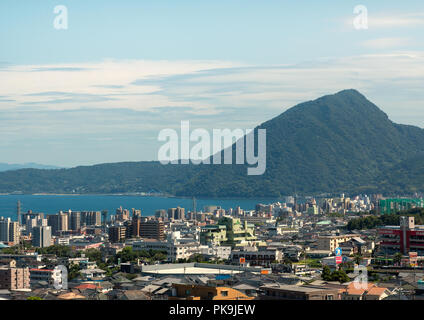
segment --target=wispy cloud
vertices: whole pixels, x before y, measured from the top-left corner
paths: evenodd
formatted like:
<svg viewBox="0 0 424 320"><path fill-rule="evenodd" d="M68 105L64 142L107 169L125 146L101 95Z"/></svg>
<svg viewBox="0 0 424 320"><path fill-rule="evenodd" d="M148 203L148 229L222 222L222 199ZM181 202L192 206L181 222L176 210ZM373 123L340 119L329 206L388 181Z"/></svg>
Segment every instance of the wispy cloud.
<svg viewBox="0 0 424 320"><path fill-rule="evenodd" d="M164 128L179 128L180 120L190 120L192 127L215 128L251 128L281 113L295 104L348 88L358 89L384 110L394 121L422 126L424 115L424 52L406 52L400 53L363 55L334 59L324 59L292 65L246 65L228 62L198 62L117 61L83 66L81 71L59 71L35 73L32 66L12 66L0 71L0 143L3 154L21 152L20 157L31 157L30 149L41 148L57 155L57 163L71 165L72 154L78 151L80 162L94 163L104 161L98 158L97 148L102 148L104 154L110 154L110 150L118 149L126 154L126 159L155 159L158 145L156 140L158 132ZM13 146L27 146L16 151ZM34 161L44 162L41 156ZM123 160L116 155L116 161ZM106 160L114 161L114 157Z"/></svg>
<svg viewBox="0 0 424 320"><path fill-rule="evenodd" d="M368 48L376 49L380 49L397 48L407 46L411 44L413 40L406 38L376 38L378 39L374 39L368 40L363 42L362 45Z"/></svg>
<svg viewBox="0 0 424 320"><path fill-rule="evenodd" d="M375 15L369 14L369 24L370 28L386 28L405 27L409 27L424 26L424 12L420 12L418 13L414 13L404 14L400 13L390 14L379 14Z"/></svg>
<svg viewBox="0 0 424 320"><path fill-rule="evenodd" d="M411 28L415 27L424 26L424 12L407 13L397 12L378 12L368 11L367 17L368 19L368 26L369 30L376 29L387 28ZM344 24L346 28L350 29L354 29L354 23L355 15L344 18Z"/></svg>

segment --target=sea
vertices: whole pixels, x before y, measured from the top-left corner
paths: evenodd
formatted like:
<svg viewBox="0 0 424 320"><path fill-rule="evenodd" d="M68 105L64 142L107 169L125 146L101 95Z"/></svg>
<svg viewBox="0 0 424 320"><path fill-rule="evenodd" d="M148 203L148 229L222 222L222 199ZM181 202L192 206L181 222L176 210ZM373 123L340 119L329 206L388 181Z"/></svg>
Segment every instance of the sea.
<svg viewBox="0 0 424 320"><path fill-rule="evenodd" d="M150 196L120 195L0 195L0 216L9 217L13 220L17 220L17 202L21 201L21 214L31 210L36 213L54 214L60 211L98 211L107 210L109 215L115 214L117 208L121 207L130 210L133 208L141 210L143 216L149 216L154 215L156 210L172 208L179 206L184 208L188 211L193 209L193 200L189 198ZM199 213L206 206L212 205L219 206L225 209L240 207L245 210L254 210L256 205L260 203L265 204L273 203L282 200L276 199L211 199L196 198L196 209Z"/></svg>

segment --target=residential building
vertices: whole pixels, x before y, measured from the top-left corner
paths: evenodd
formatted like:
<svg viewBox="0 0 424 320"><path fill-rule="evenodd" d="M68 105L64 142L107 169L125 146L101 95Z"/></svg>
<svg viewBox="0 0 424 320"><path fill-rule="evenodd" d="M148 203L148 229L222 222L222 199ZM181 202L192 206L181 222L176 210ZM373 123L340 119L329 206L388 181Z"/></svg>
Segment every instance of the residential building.
<svg viewBox="0 0 424 320"><path fill-rule="evenodd" d="M51 227L49 226L35 226L33 229L32 242L33 246L42 248L51 246L52 244L52 240Z"/></svg>
<svg viewBox="0 0 424 320"><path fill-rule="evenodd" d="M101 226L101 212L99 211L85 211L81 212L81 221L83 225L90 226Z"/></svg>
<svg viewBox="0 0 424 320"><path fill-rule="evenodd" d="M348 234L344 235L340 235L322 236L318 238L317 245L317 250L329 250L332 252L338 247L339 247L341 243L348 241L355 237L359 237L359 235L355 234Z"/></svg>
<svg viewBox="0 0 424 320"><path fill-rule="evenodd" d="M212 243L218 245L229 245L234 246L247 245L250 243L256 242L257 240L255 233L254 225L248 224L246 220L243 224L239 218L228 217L224 217L219 219L217 225L212 226L208 226L202 227L200 235L200 240L201 244L205 244Z"/></svg>
<svg viewBox="0 0 424 320"><path fill-rule="evenodd" d="M190 300L253 300L255 297L250 297L244 294L238 290L227 287L196 285L192 284L172 284L172 296L168 298L171 300L177 300L181 299Z"/></svg>
<svg viewBox="0 0 424 320"><path fill-rule="evenodd" d="M251 247L247 248L244 248L240 250L234 250L231 252L230 261L234 264L246 264L252 266L258 266L269 267L273 263L279 262L282 260L283 256L282 252L276 248L262 249L262 250L255 247Z"/></svg>
<svg viewBox="0 0 424 320"><path fill-rule="evenodd" d="M40 282L45 282L51 286L52 285L56 283L57 284L61 284L62 282L62 272L59 268L55 269L49 269L31 268L30 270L29 268L30 276L30 281L31 287L36 284Z"/></svg>
<svg viewBox="0 0 424 320"><path fill-rule="evenodd" d="M8 243L14 245L19 243L20 235L19 223L14 221L13 221L9 218L0 217L0 241Z"/></svg>
<svg viewBox="0 0 424 320"><path fill-rule="evenodd" d="M19 289L30 289L30 273L28 268L4 267L0 267L0 289L16 290Z"/></svg>
<svg viewBox="0 0 424 320"><path fill-rule="evenodd" d="M69 215L69 229L73 231L79 231L81 227L81 212L72 211Z"/></svg>
<svg viewBox="0 0 424 320"><path fill-rule="evenodd" d="M160 241L165 239L164 228L164 223L161 221L155 220L151 219L153 220L147 220L143 222L141 222L139 226L140 228L140 237L144 238L155 239Z"/></svg>
<svg viewBox="0 0 424 320"><path fill-rule="evenodd" d="M300 285L285 285L276 283L278 284L269 284L261 286L260 288L264 293L261 299L268 300L340 300L339 289L314 286Z"/></svg>
<svg viewBox="0 0 424 320"><path fill-rule="evenodd" d="M64 232L68 231L68 226L69 218L67 214L62 212L56 213L58 214L48 216L48 225L51 226L53 236L54 235L60 235Z"/></svg>
<svg viewBox="0 0 424 320"><path fill-rule="evenodd" d="M108 231L109 237L109 241L113 243L120 242L124 240L125 240L126 234L126 227L122 226L111 226Z"/></svg>

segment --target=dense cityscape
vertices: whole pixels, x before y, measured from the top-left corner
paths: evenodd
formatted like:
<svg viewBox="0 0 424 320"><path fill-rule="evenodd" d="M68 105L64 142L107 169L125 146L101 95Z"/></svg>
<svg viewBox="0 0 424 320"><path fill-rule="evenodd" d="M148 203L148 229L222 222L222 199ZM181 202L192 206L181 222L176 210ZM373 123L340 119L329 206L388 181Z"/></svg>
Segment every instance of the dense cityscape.
<svg viewBox="0 0 424 320"><path fill-rule="evenodd" d="M55 214L21 211L22 204L18 201L15 218L0 218L0 299L5 300L268 300L418 300L424 298L424 224L424 200L417 195L410 198L385 198L381 195L359 195L351 197L342 194L338 197L324 198L304 197L302 202L295 196L289 196L276 203L257 204L255 210L245 210L239 207L228 210L212 205L197 209L195 197L191 208L158 209L154 216L144 216L141 208L117 208L115 213L110 214L106 211L61 211ZM359 288L356 284L360 275L357 270L366 271L366 279Z"/></svg>

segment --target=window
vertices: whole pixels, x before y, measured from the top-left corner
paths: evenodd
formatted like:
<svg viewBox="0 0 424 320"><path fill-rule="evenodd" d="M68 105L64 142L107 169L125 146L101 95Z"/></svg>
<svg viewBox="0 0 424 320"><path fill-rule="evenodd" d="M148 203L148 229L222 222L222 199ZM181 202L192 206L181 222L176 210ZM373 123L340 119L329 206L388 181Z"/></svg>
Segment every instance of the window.
<svg viewBox="0 0 424 320"><path fill-rule="evenodd" d="M228 295L228 291L221 291L221 295L225 297L229 296Z"/></svg>

